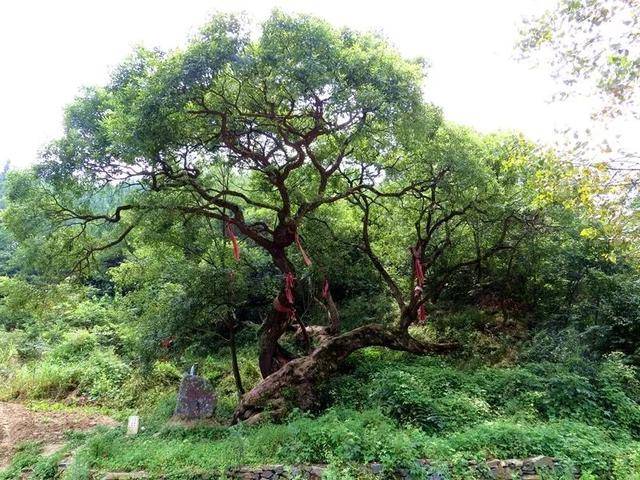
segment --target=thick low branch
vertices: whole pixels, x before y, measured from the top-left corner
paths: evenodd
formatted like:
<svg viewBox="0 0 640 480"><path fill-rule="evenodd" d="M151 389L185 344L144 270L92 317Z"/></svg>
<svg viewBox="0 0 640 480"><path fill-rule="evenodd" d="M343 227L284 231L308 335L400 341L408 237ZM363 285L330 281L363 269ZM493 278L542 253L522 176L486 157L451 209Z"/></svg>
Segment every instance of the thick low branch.
<svg viewBox="0 0 640 480"><path fill-rule="evenodd" d="M296 390L300 408L310 408L315 400L315 387L335 372L340 364L353 352L366 347L379 346L421 355L430 354L445 354L457 349L458 345L454 343L421 343L405 332L379 324L369 324L334 337L328 337L309 355L292 360L280 369L267 377L243 397L234 414L234 422L243 421L252 418L259 418L262 413L269 410L275 416L284 414L287 407L283 399L284 392Z"/></svg>

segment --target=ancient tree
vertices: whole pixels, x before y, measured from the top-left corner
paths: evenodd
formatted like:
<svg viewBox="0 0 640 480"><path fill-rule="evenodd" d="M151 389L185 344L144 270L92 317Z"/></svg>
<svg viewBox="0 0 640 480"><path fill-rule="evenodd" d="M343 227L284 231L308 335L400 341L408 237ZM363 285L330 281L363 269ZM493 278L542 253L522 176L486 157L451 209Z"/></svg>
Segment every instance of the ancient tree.
<svg viewBox="0 0 640 480"><path fill-rule="evenodd" d="M76 272L89 265L97 254L124 242L137 225L152 223L160 210L220 221L237 251L237 236L265 250L282 276L282 286L261 329L259 366L266 381L244 397L236 418L246 418L264 409L266 400L273 401L284 384L298 389L302 404L312 397L312 385L332 371L352 350L376 344L420 353L444 351L448 345L422 345L409 336L406 322L397 326L368 325L347 333L339 333L335 305L328 290L323 296L334 321L314 352L296 360L278 342L294 322L306 334L307 330L296 314L296 269L288 247L298 248L305 263L310 262L298 233L301 223L322 206L375 192L389 163L394 161L400 140L397 133L425 114L421 96L421 63L403 60L379 38L346 30L338 31L316 19L275 14L263 24L258 39L251 39L242 18L216 17L184 50L168 53L140 49L117 70L107 87L89 89L67 109L65 135L49 148L37 170L48 198L47 213L68 232L69 248L76 258ZM92 201L93 193L113 189L120 205L109 211Z"/></svg>

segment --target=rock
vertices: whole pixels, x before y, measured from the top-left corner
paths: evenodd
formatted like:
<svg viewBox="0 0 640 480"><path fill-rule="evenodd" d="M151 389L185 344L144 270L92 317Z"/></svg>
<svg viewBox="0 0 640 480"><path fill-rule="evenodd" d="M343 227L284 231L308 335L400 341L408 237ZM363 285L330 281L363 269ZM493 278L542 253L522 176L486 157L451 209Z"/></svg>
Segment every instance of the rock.
<svg viewBox="0 0 640 480"><path fill-rule="evenodd" d="M486 465L490 471L492 478L499 479L504 479L509 478L506 473L502 461L497 459L487 460Z"/></svg>
<svg viewBox="0 0 640 480"><path fill-rule="evenodd" d="M192 420L208 418L212 416L216 408L217 400L213 388L207 380L199 376L187 374L182 379L180 386L174 415L184 419Z"/></svg>
<svg viewBox="0 0 640 480"><path fill-rule="evenodd" d="M511 469L521 469L523 465L523 461L518 459L508 459L504 461L504 462L507 467Z"/></svg>
<svg viewBox="0 0 640 480"><path fill-rule="evenodd" d="M244 471L240 472L240 471L234 474L233 478L235 478L241 480L255 480L259 479L259 474L255 472L249 471Z"/></svg>
<svg viewBox="0 0 640 480"><path fill-rule="evenodd" d="M292 466L290 470L290 475L294 478L296 478L300 476L301 474L301 470L299 467L295 466Z"/></svg>
<svg viewBox="0 0 640 480"><path fill-rule="evenodd" d="M137 435L139 431L140 425L140 421L139 417L134 415L135 416L131 416L128 418L127 431L127 435Z"/></svg>
<svg viewBox="0 0 640 480"><path fill-rule="evenodd" d="M536 456L525 460L513 459L504 460L496 459L481 461L469 460L467 464L472 474L484 474L483 478L493 478L497 480L510 480L516 478L523 480L541 480L541 473L557 468L560 464L558 459L544 456ZM313 480L321 480L328 466L321 464L315 465L299 465L286 468L282 465L265 465L257 468L242 466L232 468L227 471L227 478L242 480L292 480L296 479ZM394 478L398 480L410 480L413 476L408 469L403 468L392 471L384 468L384 464L377 462L372 462L362 468L363 472L367 472L379 478ZM420 468L428 480L445 480L446 476L435 469L431 468L431 462L427 459L416 460L416 466ZM145 477L111 477L111 480L119 478L143 478ZM485 476L489 473L490 477Z"/></svg>
<svg viewBox="0 0 640 480"><path fill-rule="evenodd" d="M310 480L320 480L323 476L324 473L326 469L324 466L314 465L316 466L312 466L309 470L309 476Z"/></svg>
<svg viewBox="0 0 640 480"><path fill-rule="evenodd" d="M528 458L523 461L522 470L523 474L535 474L542 470L550 470L554 468L554 460L552 457L544 456L540 455L535 457Z"/></svg>
<svg viewBox="0 0 640 480"><path fill-rule="evenodd" d="M262 471L260 471L245 467L238 467L228 471L227 477L240 480L256 480L260 478Z"/></svg>
<svg viewBox="0 0 640 480"><path fill-rule="evenodd" d="M59 461L58 465L58 469L59 471L63 471L67 469L73 462L73 456L67 456L63 458L63 459Z"/></svg>
<svg viewBox="0 0 640 480"><path fill-rule="evenodd" d="M523 465L523 461L518 459L508 459L502 462L504 471L504 478L509 479L514 478L518 478L520 474Z"/></svg>
<svg viewBox="0 0 640 480"><path fill-rule="evenodd" d="M373 462L369 464L369 468L370 468L372 474L376 475L380 475L381 474L383 469L383 465L381 463L377 462Z"/></svg>

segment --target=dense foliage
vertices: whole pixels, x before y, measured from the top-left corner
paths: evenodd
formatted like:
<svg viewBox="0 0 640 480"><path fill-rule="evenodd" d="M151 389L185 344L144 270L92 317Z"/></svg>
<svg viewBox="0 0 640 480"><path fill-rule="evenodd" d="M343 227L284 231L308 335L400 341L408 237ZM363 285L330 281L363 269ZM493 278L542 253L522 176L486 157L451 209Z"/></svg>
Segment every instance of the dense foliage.
<svg viewBox="0 0 640 480"><path fill-rule="evenodd" d="M619 197L607 190L610 171L576 167L514 133L481 134L446 121L437 107L422 104L422 63L403 59L378 36L336 29L318 19L275 13L251 36L242 17L216 17L185 49L168 53L138 50L116 70L107 86L88 89L67 109L64 136L51 144L40 163L28 171L4 171L0 180L3 196L0 253L0 397L31 402L32 408L99 408L120 418L142 412L145 433L128 439L118 427L68 439L77 456L67 478L87 478L89 470L140 470L183 478L236 464L328 462L335 478L357 478L361 464L380 460L389 468L415 468L415 460L428 457L446 478L469 478L465 460L545 454L562 458L565 476L578 466L587 478L637 478L640 431L640 289L635 225L604 216L603 207ZM181 374L193 364L214 384L220 401L214 421L193 427L168 424ZM40 457L38 445L27 444L1 479L35 464L34 478L51 478L54 459ZM636 202L625 198L619 211L632 212Z"/></svg>

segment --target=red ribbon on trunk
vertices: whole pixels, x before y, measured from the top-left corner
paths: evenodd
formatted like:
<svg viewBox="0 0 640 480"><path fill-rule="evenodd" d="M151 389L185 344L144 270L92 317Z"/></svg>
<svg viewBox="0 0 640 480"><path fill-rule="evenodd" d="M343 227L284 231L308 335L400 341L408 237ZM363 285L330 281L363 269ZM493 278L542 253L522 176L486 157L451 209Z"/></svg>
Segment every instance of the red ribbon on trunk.
<svg viewBox="0 0 640 480"><path fill-rule="evenodd" d="M414 289L414 296L418 298L422 295L423 291L424 276L424 272L418 248L411 248L410 250L412 254L414 271L416 282L416 286ZM426 320L427 316L425 307L423 302L418 308L417 314L419 322L424 323Z"/></svg>
<svg viewBox="0 0 640 480"><path fill-rule="evenodd" d="M414 267L414 271L416 279L416 282L418 286L422 287L424 280L424 272L422 264L420 257L418 248L410 248L413 259Z"/></svg>
<svg viewBox="0 0 640 480"><path fill-rule="evenodd" d="M285 296L288 302L292 305L294 304L294 300L293 289L295 282L295 278L291 272L287 272L284 277L285 286L284 286Z"/></svg>
<svg viewBox="0 0 640 480"><path fill-rule="evenodd" d="M418 309L418 313L417 311L418 316L418 320L422 323L424 323L425 322L427 317L426 310L424 304L421 304Z"/></svg>
<svg viewBox="0 0 640 480"><path fill-rule="evenodd" d="M284 305L280 302L278 297L277 296L273 303L274 309L278 312L287 314L287 315L290 320L294 320L296 316L296 312L294 307L288 307Z"/></svg>
<svg viewBox="0 0 640 480"><path fill-rule="evenodd" d="M295 242L303 258L303 260L306 266L311 266L312 262L312 261L302 246L298 233L296 231L295 236Z"/></svg>
<svg viewBox="0 0 640 480"><path fill-rule="evenodd" d="M236 261L240 261L240 252L238 243L237 238L234 231L231 223L227 221L226 228L227 234L231 240L232 242L233 250L233 254Z"/></svg>
<svg viewBox="0 0 640 480"><path fill-rule="evenodd" d="M275 299L273 304L276 311L287 314L287 315L290 320L294 320L296 317L296 313L294 303L294 299L293 290L295 282L295 278L292 272L287 272L284 276L284 294L286 301L289 305L283 305L279 298L279 296Z"/></svg>
<svg viewBox="0 0 640 480"><path fill-rule="evenodd" d="M325 276L324 280L322 292L322 297L326 299L328 297L329 293L329 283L327 278Z"/></svg>

